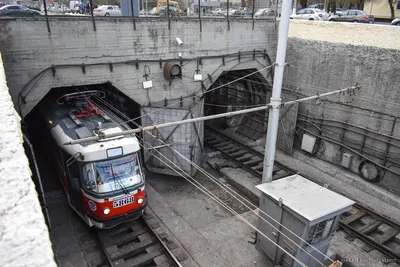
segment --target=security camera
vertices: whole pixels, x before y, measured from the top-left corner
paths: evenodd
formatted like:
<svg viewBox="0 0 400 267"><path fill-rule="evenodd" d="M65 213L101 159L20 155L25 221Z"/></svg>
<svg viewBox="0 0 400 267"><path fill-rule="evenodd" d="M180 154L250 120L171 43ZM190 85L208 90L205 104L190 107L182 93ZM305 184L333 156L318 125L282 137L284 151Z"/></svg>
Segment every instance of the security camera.
<svg viewBox="0 0 400 267"><path fill-rule="evenodd" d="M178 45L182 45L183 43L181 39L180 38L176 38L176 44Z"/></svg>

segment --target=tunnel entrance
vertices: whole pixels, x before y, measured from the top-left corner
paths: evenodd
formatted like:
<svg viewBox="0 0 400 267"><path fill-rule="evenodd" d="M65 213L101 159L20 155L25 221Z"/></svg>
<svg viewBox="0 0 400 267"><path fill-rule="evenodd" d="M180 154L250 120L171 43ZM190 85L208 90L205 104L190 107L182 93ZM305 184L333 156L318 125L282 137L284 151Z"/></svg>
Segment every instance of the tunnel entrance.
<svg viewBox="0 0 400 267"><path fill-rule="evenodd" d="M205 98L204 105L205 115L210 115L260 106L265 105L267 100L267 96L272 91L272 87L268 81L258 72L252 75L257 69L245 69L225 72L216 80L208 90L209 92L205 94ZM251 139L256 140L263 136L267 129L267 121L268 123L267 111L260 111L223 118L207 121L206 125L214 128L227 130ZM239 79L247 75L251 75L245 78Z"/></svg>
<svg viewBox="0 0 400 267"><path fill-rule="evenodd" d="M126 123L132 128L136 128L141 123L140 118L140 105L119 90L110 83L98 84L52 88L38 104L23 120L22 127L25 139L24 145L26 154L28 157L32 174L32 178L35 184L45 217L50 213L55 213L51 209L52 205L46 205L46 200L45 195L57 192L64 195L64 189L60 180L60 170L55 167L52 161L52 157L58 157L58 152L55 152L49 145L48 141L53 139L50 133L47 129L48 125L40 114L40 110L49 99L56 99L60 96L73 93L97 91L105 97L92 99L95 105L101 108L105 107L108 108L107 112L111 111L122 121L127 121L133 118L139 118ZM72 217L76 217L75 213L71 213ZM49 210L45 209L50 206Z"/></svg>

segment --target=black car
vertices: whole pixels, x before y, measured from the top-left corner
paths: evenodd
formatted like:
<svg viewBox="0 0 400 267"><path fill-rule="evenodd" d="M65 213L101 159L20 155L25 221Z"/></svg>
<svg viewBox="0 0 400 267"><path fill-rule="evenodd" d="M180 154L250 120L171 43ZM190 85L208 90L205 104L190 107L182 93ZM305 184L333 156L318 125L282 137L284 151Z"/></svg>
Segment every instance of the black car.
<svg viewBox="0 0 400 267"><path fill-rule="evenodd" d="M6 5L0 8L0 17L9 16L33 16L39 16L41 15L40 12L35 10L29 9L19 5Z"/></svg>

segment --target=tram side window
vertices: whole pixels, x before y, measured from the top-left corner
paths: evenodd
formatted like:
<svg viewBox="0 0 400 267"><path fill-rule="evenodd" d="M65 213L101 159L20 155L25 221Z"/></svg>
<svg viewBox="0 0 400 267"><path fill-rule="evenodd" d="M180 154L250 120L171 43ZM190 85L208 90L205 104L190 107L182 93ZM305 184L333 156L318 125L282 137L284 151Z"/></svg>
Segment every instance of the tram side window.
<svg viewBox="0 0 400 267"><path fill-rule="evenodd" d="M84 184L85 189L97 192L97 185L95 175L92 164L86 164L83 166L83 170Z"/></svg>

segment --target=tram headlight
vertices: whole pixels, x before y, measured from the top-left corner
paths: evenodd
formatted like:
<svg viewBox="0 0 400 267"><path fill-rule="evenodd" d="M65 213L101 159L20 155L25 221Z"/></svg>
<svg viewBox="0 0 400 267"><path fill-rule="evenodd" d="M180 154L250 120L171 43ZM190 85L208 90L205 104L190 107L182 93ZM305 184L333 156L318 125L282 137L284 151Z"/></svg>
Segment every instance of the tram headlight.
<svg viewBox="0 0 400 267"><path fill-rule="evenodd" d="M144 202L143 198L138 198L137 202L138 204L142 204Z"/></svg>
<svg viewBox="0 0 400 267"><path fill-rule="evenodd" d="M105 208L103 211L104 214L106 215L110 213L110 209L109 208Z"/></svg>

